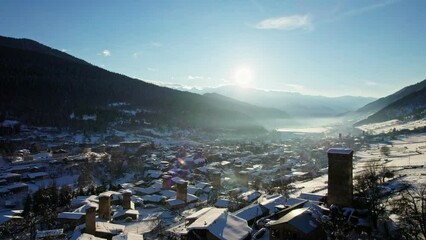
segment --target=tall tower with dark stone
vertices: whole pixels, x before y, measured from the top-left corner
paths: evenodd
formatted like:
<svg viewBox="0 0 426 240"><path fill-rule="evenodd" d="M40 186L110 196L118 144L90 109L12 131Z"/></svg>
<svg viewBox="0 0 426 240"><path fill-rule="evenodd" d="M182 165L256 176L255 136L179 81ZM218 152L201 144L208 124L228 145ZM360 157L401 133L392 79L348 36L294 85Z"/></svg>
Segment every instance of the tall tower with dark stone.
<svg viewBox="0 0 426 240"><path fill-rule="evenodd" d="M331 148L327 151L328 159L328 193L327 200L328 204L335 204L341 206L347 207L352 206L353 194L353 156L353 152L351 149Z"/></svg>

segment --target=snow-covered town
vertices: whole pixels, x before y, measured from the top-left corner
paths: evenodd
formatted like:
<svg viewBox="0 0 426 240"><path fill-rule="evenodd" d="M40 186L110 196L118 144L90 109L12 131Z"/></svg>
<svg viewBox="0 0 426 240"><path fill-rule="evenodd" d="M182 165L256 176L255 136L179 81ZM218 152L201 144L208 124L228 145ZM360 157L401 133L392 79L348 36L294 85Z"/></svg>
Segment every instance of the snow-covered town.
<svg viewBox="0 0 426 240"><path fill-rule="evenodd" d="M40 128L21 125L18 133L0 138L4 150L1 159L0 194L2 238L15 237L37 239L261 239L325 239L329 237L364 237L399 238L403 220L393 207L403 192L413 187L421 188L426 182L425 166L426 162L426 133L419 131L422 125L402 131L395 130L380 134L366 133L365 128L375 126L362 126L357 134L344 135L329 127L322 131L292 133L284 132L272 132L254 140L249 136L219 140L214 136L205 134L201 140L196 131L172 130L168 132L145 128L143 132L122 132L111 130L109 134L100 135L68 132L53 128ZM366 173L378 176L378 195L374 201L364 201L368 196L365 191L370 191L358 177ZM15 127L20 122L3 122L3 130ZM371 212L371 204L377 204L376 212Z"/></svg>
<svg viewBox="0 0 426 240"><path fill-rule="evenodd" d="M241 1L193 0L89 0L0 0L0 240L367 240L426 240L426 0L336 0L306 1L259 0Z"/></svg>

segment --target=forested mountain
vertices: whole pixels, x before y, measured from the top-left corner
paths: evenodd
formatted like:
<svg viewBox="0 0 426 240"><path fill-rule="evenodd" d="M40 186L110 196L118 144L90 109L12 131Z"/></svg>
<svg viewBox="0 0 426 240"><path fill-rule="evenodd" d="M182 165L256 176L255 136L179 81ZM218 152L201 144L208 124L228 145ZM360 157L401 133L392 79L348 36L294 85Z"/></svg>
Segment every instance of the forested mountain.
<svg viewBox="0 0 426 240"><path fill-rule="evenodd" d="M408 94L403 97L396 100L391 103L375 113L371 115L367 118L357 123L358 126L363 124L381 122L393 119L410 120L422 118L426 117L426 80L411 86L405 88L400 91L385 98L391 99L391 96L395 99L395 94L401 95L401 91L405 90L406 94L408 89L412 92Z"/></svg>
<svg viewBox="0 0 426 240"><path fill-rule="evenodd" d="M140 109L136 117L157 124L166 124L172 126L186 126L212 128L258 128L255 118L276 118L287 117L286 113L276 110L264 109L246 104L222 100L219 95L215 98L161 87L99 68L65 53L45 46L31 40L23 39L15 39L0 37L0 106L1 118L16 118L29 124L57 126L67 126L74 123L76 119L69 116L90 115L96 114L97 118L96 123L101 127L116 119L126 117L122 110L112 103L124 103L126 109Z"/></svg>
<svg viewBox="0 0 426 240"><path fill-rule="evenodd" d="M426 87L426 80L424 80L420 82L406 87L392 94L385 97L379 99L364 106L356 111L357 113L369 115L375 113L392 104L401 99Z"/></svg>

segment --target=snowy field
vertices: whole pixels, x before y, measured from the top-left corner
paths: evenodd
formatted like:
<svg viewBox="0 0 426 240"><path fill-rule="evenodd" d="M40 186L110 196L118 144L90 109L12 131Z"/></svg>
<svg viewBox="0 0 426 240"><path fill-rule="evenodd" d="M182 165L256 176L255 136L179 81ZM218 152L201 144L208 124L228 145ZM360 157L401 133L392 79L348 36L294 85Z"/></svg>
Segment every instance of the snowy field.
<svg viewBox="0 0 426 240"><path fill-rule="evenodd" d="M363 167L370 161L377 161L392 170L395 170L397 175L407 175L401 179L415 184L420 183L426 184L426 134L411 134L407 136L401 135L395 140L391 140L390 143L375 144L370 145L370 149L364 151L360 151L355 153L356 158L358 159L355 164L354 173L362 171ZM383 146L389 147L390 151L386 157L380 150Z"/></svg>
<svg viewBox="0 0 426 240"><path fill-rule="evenodd" d="M354 177L358 174L372 161L377 161L377 163L382 164L391 170L395 170L395 176L403 176L401 179L413 184L426 184L426 134L412 134L408 136L400 135L397 140L393 140L386 144L371 144L369 149L361 151L355 152L354 157ZM300 193L308 193L327 194L327 187L328 175L326 174L308 181L299 181L294 183L297 190L291 194L291 197L296 197L300 195ZM389 147L390 151L387 157L379 150L384 146Z"/></svg>
<svg viewBox="0 0 426 240"><path fill-rule="evenodd" d="M425 127L426 125L426 119L422 119L420 120L405 122L397 120L392 120L384 122L363 125L358 127L358 129L375 134L386 133L392 131L393 131L393 129L399 130L406 129L412 130L416 128Z"/></svg>

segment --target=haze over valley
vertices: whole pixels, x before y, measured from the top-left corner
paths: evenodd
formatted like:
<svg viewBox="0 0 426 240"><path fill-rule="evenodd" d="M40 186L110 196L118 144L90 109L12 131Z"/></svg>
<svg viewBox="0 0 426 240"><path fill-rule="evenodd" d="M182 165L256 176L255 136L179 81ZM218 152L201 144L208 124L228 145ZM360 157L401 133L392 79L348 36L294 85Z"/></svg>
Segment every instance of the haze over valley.
<svg viewBox="0 0 426 240"><path fill-rule="evenodd" d="M0 239L140 240L169 239L193 240L364 239L426 239L426 28L426 1L373 0L281 1L100 1L50 1L0 0Z"/></svg>

